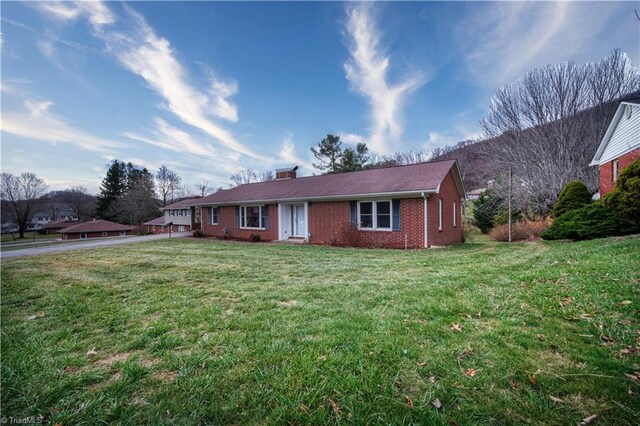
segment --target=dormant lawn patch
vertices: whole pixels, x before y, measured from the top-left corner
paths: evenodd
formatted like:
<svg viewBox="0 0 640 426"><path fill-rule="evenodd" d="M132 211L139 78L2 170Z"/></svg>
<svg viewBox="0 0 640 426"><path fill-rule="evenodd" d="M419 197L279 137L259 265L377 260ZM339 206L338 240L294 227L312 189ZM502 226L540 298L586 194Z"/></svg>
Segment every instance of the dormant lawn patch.
<svg viewBox="0 0 640 426"><path fill-rule="evenodd" d="M104 422L125 424L164 423L194 424L373 423L458 423L634 424L640 411L640 238L623 238L574 243L471 243L440 250L400 251L258 244L242 244L174 239L80 252L2 261L2 411L6 417L44 416L48 422L67 424Z"/></svg>

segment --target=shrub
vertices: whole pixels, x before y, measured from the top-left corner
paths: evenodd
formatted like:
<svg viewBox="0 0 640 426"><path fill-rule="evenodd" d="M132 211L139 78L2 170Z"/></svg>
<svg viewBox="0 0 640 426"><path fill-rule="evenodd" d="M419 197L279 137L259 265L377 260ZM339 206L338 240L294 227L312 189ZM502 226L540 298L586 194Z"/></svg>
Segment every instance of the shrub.
<svg viewBox="0 0 640 426"><path fill-rule="evenodd" d="M547 229L549 225L546 221L518 221L513 224L512 229L512 241L531 241L539 239L541 234ZM494 227L489 234L490 238L496 241L508 241L508 234L509 230L508 224L504 224Z"/></svg>
<svg viewBox="0 0 640 426"><path fill-rule="evenodd" d="M616 183L615 189L604 197L604 201L605 205L609 206L624 220L628 222L637 229L640 228L640 158L632 163L621 172Z"/></svg>
<svg viewBox="0 0 640 426"><path fill-rule="evenodd" d="M147 226L143 225L136 225L134 233L139 236L143 236L152 234L153 233L149 231Z"/></svg>
<svg viewBox="0 0 640 426"><path fill-rule="evenodd" d="M473 204L473 212L474 224L479 228L482 233L488 233L494 226L496 217L501 211L502 199L497 196L491 191L485 191L480 196Z"/></svg>
<svg viewBox="0 0 640 426"><path fill-rule="evenodd" d="M553 209L553 217L558 218L567 212L578 209L592 202L592 194L582 182L575 180L568 183L559 194Z"/></svg>
<svg viewBox="0 0 640 426"><path fill-rule="evenodd" d="M553 223L541 236L544 240L555 240L562 239L583 240L618 235L623 235L632 232L633 228L620 218L613 209L606 206L600 202L595 202L576 210L570 211L555 219Z"/></svg>
<svg viewBox="0 0 640 426"><path fill-rule="evenodd" d="M202 230L200 229L196 229L198 230L193 231L192 236L195 238L203 238L204 236L204 234Z"/></svg>
<svg viewBox="0 0 640 426"><path fill-rule="evenodd" d="M252 242L260 242L261 240L261 235L259 234L251 234L249 237L249 241Z"/></svg>

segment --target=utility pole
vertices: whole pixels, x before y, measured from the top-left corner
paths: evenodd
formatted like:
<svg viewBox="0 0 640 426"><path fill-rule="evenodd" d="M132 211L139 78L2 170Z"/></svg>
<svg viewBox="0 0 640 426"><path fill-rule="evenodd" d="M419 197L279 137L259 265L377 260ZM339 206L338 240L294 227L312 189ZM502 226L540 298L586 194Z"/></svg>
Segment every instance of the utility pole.
<svg viewBox="0 0 640 426"><path fill-rule="evenodd" d="M510 244L512 241L512 165L510 165L509 168L509 173L508 196L508 240Z"/></svg>

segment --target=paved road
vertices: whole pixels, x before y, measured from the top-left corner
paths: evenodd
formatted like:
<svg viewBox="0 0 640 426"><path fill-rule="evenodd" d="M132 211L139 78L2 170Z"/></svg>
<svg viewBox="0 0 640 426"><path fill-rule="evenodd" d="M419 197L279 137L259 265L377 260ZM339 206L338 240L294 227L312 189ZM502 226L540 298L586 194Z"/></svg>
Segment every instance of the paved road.
<svg viewBox="0 0 640 426"><path fill-rule="evenodd" d="M169 238L169 234L152 234L154 235L127 237L115 237L112 239L102 239L99 241L91 241L89 240L81 242L61 242L59 244L42 247L36 247L12 250L0 252L0 259L4 259L53 253L72 251L90 248L102 247L115 245L135 243ZM191 235L191 232L185 232L181 233L172 233L172 238L178 238Z"/></svg>

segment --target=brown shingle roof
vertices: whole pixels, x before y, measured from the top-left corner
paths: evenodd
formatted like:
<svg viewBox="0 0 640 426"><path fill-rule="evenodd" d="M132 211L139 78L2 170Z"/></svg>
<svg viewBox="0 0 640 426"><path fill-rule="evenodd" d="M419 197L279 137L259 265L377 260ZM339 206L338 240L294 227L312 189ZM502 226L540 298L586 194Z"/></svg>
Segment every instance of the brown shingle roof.
<svg viewBox="0 0 640 426"><path fill-rule="evenodd" d="M57 232L62 234L75 233L95 232L116 231L131 231L135 229L133 226L129 226L116 223L104 220L94 220L70 226Z"/></svg>
<svg viewBox="0 0 640 426"><path fill-rule="evenodd" d="M44 229L62 229L74 224L78 223L79 222L75 220L71 220L63 219L61 220L54 221L48 223L43 226Z"/></svg>
<svg viewBox="0 0 640 426"><path fill-rule="evenodd" d="M344 173L304 177L293 179L273 181L241 185L227 190L220 191L197 200L192 200L188 205L228 204L240 202L257 202L291 200L346 198L353 196L381 194L435 192L447 174L455 164L455 160L440 161ZM463 190L460 182L461 194Z"/></svg>
<svg viewBox="0 0 640 426"><path fill-rule="evenodd" d="M180 201L161 207L161 210L172 209L179 209L188 207L192 205L193 205L194 200L195 201L203 197L197 196L192 197L186 198Z"/></svg>
<svg viewBox="0 0 640 426"><path fill-rule="evenodd" d="M144 223L144 225L165 225L164 216L162 216L149 221Z"/></svg>

